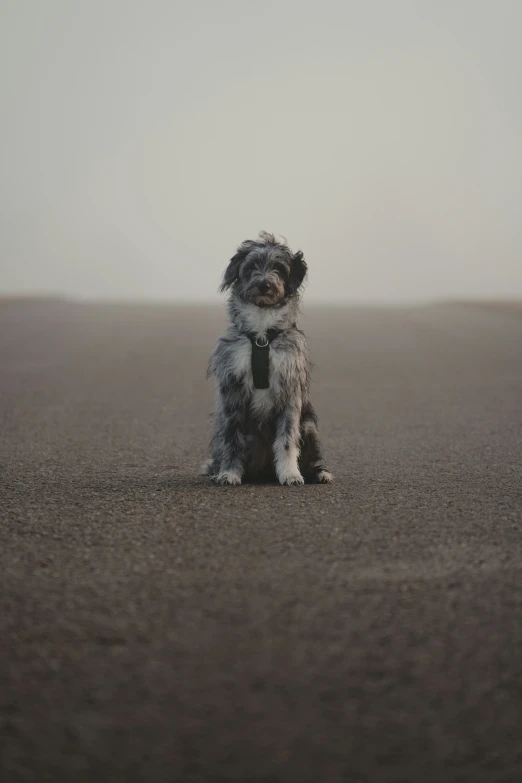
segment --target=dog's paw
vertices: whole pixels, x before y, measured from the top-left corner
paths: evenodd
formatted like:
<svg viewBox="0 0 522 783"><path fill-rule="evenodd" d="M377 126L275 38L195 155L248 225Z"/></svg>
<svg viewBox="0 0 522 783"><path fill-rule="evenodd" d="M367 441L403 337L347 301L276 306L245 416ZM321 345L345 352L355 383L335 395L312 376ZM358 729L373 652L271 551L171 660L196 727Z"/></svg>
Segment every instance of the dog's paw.
<svg viewBox="0 0 522 783"><path fill-rule="evenodd" d="M300 486L304 484L304 480L303 476L299 473L294 473L290 474L283 474L278 477L280 485L295 486Z"/></svg>
<svg viewBox="0 0 522 783"><path fill-rule="evenodd" d="M215 476L214 463L213 459L207 459L202 465L200 471L200 475L203 475L211 477Z"/></svg>
<svg viewBox="0 0 522 783"><path fill-rule="evenodd" d="M215 480L217 483L223 486L236 486L241 484L241 477L238 473L231 471L225 471L218 474Z"/></svg>
<svg viewBox="0 0 522 783"><path fill-rule="evenodd" d="M334 479L333 475L329 471L325 470L320 470L316 475L316 479L317 483L332 483Z"/></svg>

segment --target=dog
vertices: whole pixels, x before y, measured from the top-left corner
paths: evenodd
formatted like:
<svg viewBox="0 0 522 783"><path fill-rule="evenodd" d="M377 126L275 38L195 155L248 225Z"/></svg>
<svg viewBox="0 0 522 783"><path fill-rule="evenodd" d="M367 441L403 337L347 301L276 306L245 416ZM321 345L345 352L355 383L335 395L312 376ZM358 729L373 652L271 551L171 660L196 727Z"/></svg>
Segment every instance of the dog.
<svg viewBox="0 0 522 783"><path fill-rule="evenodd" d="M227 306L231 324L219 339L210 359L207 377L215 376L217 388L210 459L203 465L203 473L222 486L240 485L243 481L278 480L281 485L301 485L305 483L329 483L334 479L324 464L318 432L318 419L309 398L310 363L304 335L297 325L301 289L307 275L307 265L301 251L293 253L285 242L277 241L272 234L261 232L257 239L244 241L230 260L219 291L231 291Z"/></svg>

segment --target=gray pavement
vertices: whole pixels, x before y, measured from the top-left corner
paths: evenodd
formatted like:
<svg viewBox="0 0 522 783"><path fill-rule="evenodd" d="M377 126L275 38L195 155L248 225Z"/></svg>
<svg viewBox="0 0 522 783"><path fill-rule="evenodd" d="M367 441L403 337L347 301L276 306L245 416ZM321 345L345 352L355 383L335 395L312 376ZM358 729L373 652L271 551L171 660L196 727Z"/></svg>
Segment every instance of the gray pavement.
<svg viewBox="0 0 522 783"><path fill-rule="evenodd" d="M313 399L318 410L328 464L337 477L334 486L218 488L196 474L207 448L212 391L205 379L206 359L224 322L223 311L210 308L0 301L0 540L0 773L3 781L68 782L207 781L321 783L522 781L522 316L515 311L456 305L395 309L306 307L303 322L315 364Z"/></svg>

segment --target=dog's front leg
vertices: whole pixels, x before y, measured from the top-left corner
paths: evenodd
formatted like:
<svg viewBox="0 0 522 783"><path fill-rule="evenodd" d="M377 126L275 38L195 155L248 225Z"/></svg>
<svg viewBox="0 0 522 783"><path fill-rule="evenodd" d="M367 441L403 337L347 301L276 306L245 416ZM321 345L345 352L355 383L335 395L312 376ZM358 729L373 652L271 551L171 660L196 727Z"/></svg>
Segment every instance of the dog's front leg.
<svg viewBox="0 0 522 783"><path fill-rule="evenodd" d="M294 400L285 406L277 418L276 433L274 444L274 458L277 477L281 485L304 485L304 480L299 470L298 464L299 452L301 403Z"/></svg>
<svg viewBox="0 0 522 783"><path fill-rule="evenodd" d="M223 485L237 485L241 484L245 463L246 437L246 407L243 390L240 384L229 383L223 385L220 389L221 439L221 461L218 474L215 481Z"/></svg>
<svg viewBox="0 0 522 783"><path fill-rule="evenodd" d="M306 481L317 483L329 483L333 480L333 476L327 469L324 463L318 431L318 426L317 416L312 405L309 401L304 404L302 409L300 426L301 434L301 448L299 464Z"/></svg>

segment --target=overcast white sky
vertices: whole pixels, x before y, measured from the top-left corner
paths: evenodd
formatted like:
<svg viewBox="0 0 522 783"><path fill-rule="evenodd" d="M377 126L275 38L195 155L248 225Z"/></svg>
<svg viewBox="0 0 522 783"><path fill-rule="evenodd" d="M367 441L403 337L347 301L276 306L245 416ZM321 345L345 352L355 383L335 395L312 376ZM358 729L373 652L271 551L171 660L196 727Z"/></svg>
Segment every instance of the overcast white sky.
<svg viewBox="0 0 522 783"><path fill-rule="evenodd" d="M285 235L293 246L302 248L311 268L306 300L400 300L443 296L522 297L522 2L515 0L187 0L0 0L1 175L0 180L0 292L58 292L85 297L215 299L223 267L240 241L264 229Z"/></svg>

